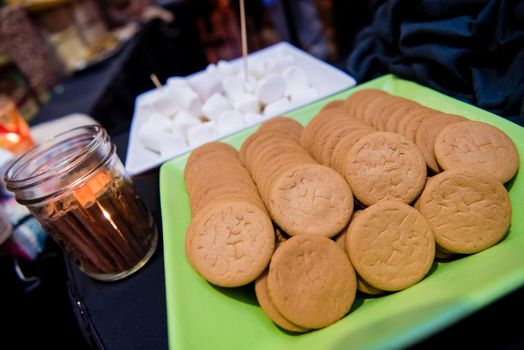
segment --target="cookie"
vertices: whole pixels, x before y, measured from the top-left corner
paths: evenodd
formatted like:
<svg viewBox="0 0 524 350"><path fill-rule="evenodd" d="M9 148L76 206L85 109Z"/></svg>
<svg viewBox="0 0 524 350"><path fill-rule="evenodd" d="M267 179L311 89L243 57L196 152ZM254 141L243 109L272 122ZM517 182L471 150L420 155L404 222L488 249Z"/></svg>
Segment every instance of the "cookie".
<svg viewBox="0 0 524 350"><path fill-rule="evenodd" d="M345 251L346 251L346 241L347 231L352 220L359 215L362 211L363 210L355 210L357 211L353 211L352 215L348 224L332 239Z"/></svg>
<svg viewBox="0 0 524 350"><path fill-rule="evenodd" d="M417 130L415 138L415 142L423 154L429 169L435 173L439 173L441 170L435 157L434 147L436 138L438 134L442 129L451 124L466 121L468 120L463 117L449 114L440 113L442 114L436 114L424 119Z"/></svg>
<svg viewBox="0 0 524 350"><path fill-rule="evenodd" d="M374 287L369 284L361 278L357 276L357 290L361 292L369 295L376 296L382 295L386 293L386 291L381 290Z"/></svg>
<svg viewBox="0 0 524 350"><path fill-rule="evenodd" d="M399 201L382 201L367 208L351 222L346 239L346 248L351 261L358 275L374 288L386 291L396 291L404 289L422 280L430 270L433 262L435 250L435 241L429 223L418 211L406 204Z"/></svg>
<svg viewBox="0 0 524 350"><path fill-rule="evenodd" d="M321 111L323 111L331 109L344 109L344 100L335 100L331 101L322 107Z"/></svg>
<svg viewBox="0 0 524 350"><path fill-rule="evenodd" d="M344 166L347 160L347 156L352 147L362 138L376 131L374 128L369 127L356 130L342 137L341 138L335 147L331 155L330 166L341 174L344 174Z"/></svg>
<svg viewBox="0 0 524 350"><path fill-rule="evenodd" d="M269 295L269 291L267 285L267 274L268 276L267 269L262 275L258 277L255 283L255 291L258 302L265 314L276 324L280 327L286 330L291 332L300 333L307 332L309 329L298 326L292 323L288 320L280 313L271 300Z"/></svg>
<svg viewBox="0 0 524 350"><path fill-rule="evenodd" d="M305 150L311 153L313 152L312 149L313 142L317 139L316 134L322 129L327 127L332 124L335 120L340 119L344 120L347 119L352 119L349 115L346 110L336 109L321 110L307 125L304 129L301 135L300 144Z"/></svg>
<svg viewBox="0 0 524 350"><path fill-rule="evenodd" d="M356 275L348 257L331 239L316 235L300 235L292 237L278 247L274 254L270 264L267 283L270 297L276 307L285 318L294 324L304 328L316 329L328 326L343 317L350 309L356 295Z"/></svg>
<svg viewBox="0 0 524 350"><path fill-rule="evenodd" d="M504 237L510 225L512 210L509 196L505 188L500 181L490 175L476 169L457 168L445 171L433 177L428 183L420 197L418 205L421 213L425 216L431 226L437 245L452 253L469 254L475 253L491 247Z"/></svg>
<svg viewBox="0 0 524 350"><path fill-rule="evenodd" d="M386 132L376 132L363 137L352 147L347 156L346 162L343 167L343 173L351 188L355 197L364 205L368 206L383 200L398 200L409 203L416 199L423 189L426 181L426 165L422 154L416 145L400 135Z"/></svg>
<svg viewBox="0 0 524 350"><path fill-rule="evenodd" d="M436 157L441 168L445 170L464 167L474 169L479 169L492 175L503 183L509 181L517 172L519 165L519 157L515 146L512 140L503 132L499 129L486 123L472 121L449 125L440 131L435 140L434 148Z"/></svg>
<svg viewBox="0 0 524 350"><path fill-rule="evenodd" d="M275 245L275 238L273 226L269 217L262 209L247 201L222 200L213 202L198 212L191 222L186 234L186 256L193 267L201 276L211 283L223 287L238 287L254 281L267 267L273 253Z"/></svg>
<svg viewBox="0 0 524 350"><path fill-rule="evenodd" d="M288 169L280 174L271 184L266 204L272 218L285 232L291 236L303 234L315 234L328 237L332 237L342 230L349 220L353 210L353 197L349 187L341 175L329 168L318 164L302 164Z"/></svg>
<svg viewBox="0 0 524 350"><path fill-rule="evenodd" d="M257 132L264 132L271 131L281 133L297 140L297 142L300 138L301 133L304 127L297 121L288 117L281 117L283 116L273 118L262 123Z"/></svg>

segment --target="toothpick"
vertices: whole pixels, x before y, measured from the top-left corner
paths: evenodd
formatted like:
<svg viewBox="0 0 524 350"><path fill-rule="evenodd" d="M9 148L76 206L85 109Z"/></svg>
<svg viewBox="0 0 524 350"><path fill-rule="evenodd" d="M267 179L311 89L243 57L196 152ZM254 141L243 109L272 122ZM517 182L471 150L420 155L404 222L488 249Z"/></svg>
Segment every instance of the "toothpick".
<svg viewBox="0 0 524 350"><path fill-rule="evenodd" d="M240 9L241 31L242 51L244 66L245 76L246 82L248 78L248 65L247 58L248 52L247 41L246 20L244 1L245 0L240 0Z"/></svg>
<svg viewBox="0 0 524 350"><path fill-rule="evenodd" d="M150 78L155 86L157 88L161 88L162 85L159 80L155 73L151 74L150 73Z"/></svg>

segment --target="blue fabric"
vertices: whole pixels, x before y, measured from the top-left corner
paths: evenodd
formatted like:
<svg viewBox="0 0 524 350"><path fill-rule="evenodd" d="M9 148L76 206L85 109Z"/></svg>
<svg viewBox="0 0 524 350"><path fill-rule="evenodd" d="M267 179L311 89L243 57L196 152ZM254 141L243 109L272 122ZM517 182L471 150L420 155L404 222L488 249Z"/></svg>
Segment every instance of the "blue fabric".
<svg viewBox="0 0 524 350"><path fill-rule="evenodd" d="M442 0L389 0L379 4L372 23L361 31L357 39L355 48L347 60L346 67L359 83L387 73L392 73L403 78L412 80L507 118L524 126L524 1L512 0L468 0L464 1Z"/></svg>

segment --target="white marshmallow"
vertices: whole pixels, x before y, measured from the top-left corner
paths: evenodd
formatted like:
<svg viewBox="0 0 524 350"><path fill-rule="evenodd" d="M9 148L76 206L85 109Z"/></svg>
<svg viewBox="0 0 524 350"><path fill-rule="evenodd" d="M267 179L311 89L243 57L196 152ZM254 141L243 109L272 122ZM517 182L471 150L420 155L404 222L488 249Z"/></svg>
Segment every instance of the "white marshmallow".
<svg viewBox="0 0 524 350"><path fill-rule="evenodd" d="M266 67L263 61L248 60L248 74L249 76L258 80L263 79L266 74Z"/></svg>
<svg viewBox="0 0 524 350"><path fill-rule="evenodd" d="M312 100L318 96L318 93L316 89L309 87L303 87L305 88L296 89L289 91L289 97L291 101L291 103L296 104L301 103Z"/></svg>
<svg viewBox="0 0 524 350"><path fill-rule="evenodd" d="M163 137L162 143L160 145L160 153L162 157L166 157L177 154L183 151L187 148L187 144L183 135L179 132L174 132L176 133L169 134L168 137Z"/></svg>
<svg viewBox="0 0 524 350"><path fill-rule="evenodd" d="M222 85L219 79L218 79L208 72L203 72L199 73L188 79L189 84L193 90L197 93L202 101L204 101L214 94L222 91Z"/></svg>
<svg viewBox="0 0 524 350"><path fill-rule="evenodd" d="M157 129L162 131L171 132L173 129L173 122L171 118L165 115L157 113L153 113L149 115L148 114L147 122L143 125L150 124L154 124Z"/></svg>
<svg viewBox="0 0 524 350"><path fill-rule="evenodd" d="M172 89L171 92L172 96L179 108L184 110L191 114L192 116L197 117L201 115L202 103L199 97L191 88L187 87Z"/></svg>
<svg viewBox="0 0 524 350"><path fill-rule="evenodd" d="M136 108L136 113L145 116L147 119L147 116L153 113L156 113L153 106L151 98L151 94L147 95L141 96L137 99Z"/></svg>
<svg viewBox="0 0 524 350"><path fill-rule="evenodd" d="M290 102L287 98L282 98L272 103L267 105L264 110L263 115L266 117L271 117L276 116L289 110L292 106Z"/></svg>
<svg viewBox="0 0 524 350"><path fill-rule="evenodd" d="M227 99L223 95L216 93L206 101L202 107L202 114L211 120L216 120L222 112L234 109L233 104Z"/></svg>
<svg viewBox="0 0 524 350"><path fill-rule="evenodd" d="M229 76L225 78L224 79L222 83L223 84L223 88L226 94L230 99L234 100L236 96L241 94L244 93L244 80L236 76Z"/></svg>
<svg viewBox="0 0 524 350"><path fill-rule="evenodd" d="M276 101L281 98L284 94L285 88L285 82L281 76L275 75L271 75L259 82L256 91L256 95L263 104L270 104Z"/></svg>
<svg viewBox="0 0 524 350"><path fill-rule="evenodd" d="M256 113L260 113L260 104L258 98L254 94L243 93L236 96L233 101L235 109L243 113L247 113L249 112Z"/></svg>
<svg viewBox="0 0 524 350"><path fill-rule="evenodd" d="M162 123L156 122L151 119L147 122L139 129L139 139L144 146L149 149L158 153L162 152L161 151L161 146L164 141L172 135L171 130L168 131Z"/></svg>
<svg viewBox="0 0 524 350"><path fill-rule="evenodd" d="M255 93L256 90L258 85L258 81L253 79L249 79L247 80L243 80L244 82L245 91L248 93Z"/></svg>
<svg viewBox="0 0 524 350"><path fill-rule="evenodd" d="M220 60L217 64L217 68L220 73L221 73L222 77L230 76L236 74L238 70L237 69L234 65L229 62L222 60Z"/></svg>
<svg viewBox="0 0 524 350"><path fill-rule="evenodd" d="M199 119L194 117L190 114L185 111L181 110L175 115L173 122L173 128L177 131L181 132L184 136L188 134L187 133L188 129L192 127L201 123Z"/></svg>
<svg viewBox="0 0 524 350"><path fill-rule="evenodd" d="M222 79L222 75L215 64L211 63L206 68L206 72L210 74L219 80Z"/></svg>
<svg viewBox="0 0 524 350"><path fill-rule="evenodd" d="M186 88L190 88L190 87L186 79L185 78L176 76L177 77L172 77L168 78L166 83L169 90L170 89L175 89Z"/></svg>
<svg viewBox="0 0 524 350"><path fill-rule="evenodd" d="M294 57L290 55L282 55L274 58L270 58L266 60L266 73L280 73L286 68L294 64Z"/></svg>
<svg viewBox="0 0 524 350"><path fill-rule="evenodd" d="M309 82L305 71L301 68L295 65L287 67L283 72L282 76L286 84L287 90L303 89L309 86Z"/></svg>
<svg viewBox="0 0 524 350"><path fill-rule="evenodd" d="M212 121L207 122L203 123L194 126L188 129L187 134L188 142L191 147L195 147L213 140L219 136L215 129L216 123Z"/></svg>
<svg viewBox="0 0 524 350"><path fill-rule="evenodd" d="M157 89L149 95L147 99L150 104L155 112L166 116L171 117L177 112L179 108L175 100L169 90L164 87Z"/></svg>
<svg viewBox="0 0 524 350"><path fill-rule="evenodd" d="M244 120L245 124L250 125L256 124L264 119L262 115L257 113L246 113L244 116Z"/></svg>
<svg viewBox="0 0 524 350"><path fill-rule="evenodd" d="M244 124L244 120L243 116L240 112L232 110L233 111L226 111L221 113L216 123L216 129L221 135L235 131L241 128Z"/></svg>

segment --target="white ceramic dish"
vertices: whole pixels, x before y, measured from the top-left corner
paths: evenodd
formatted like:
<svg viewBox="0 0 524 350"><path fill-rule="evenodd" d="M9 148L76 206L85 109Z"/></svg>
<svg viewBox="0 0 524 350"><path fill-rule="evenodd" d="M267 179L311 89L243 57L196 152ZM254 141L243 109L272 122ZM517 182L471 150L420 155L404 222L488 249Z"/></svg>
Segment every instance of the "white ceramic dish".
<svg viewBox="0 0 524 350"><path fill-rule="evenodd" d="M250 53L249 58L265 59L282 53L292 55L296 64L304 70L312 87L318 92L318 96L314 99L298 104L293 105L290 110L298 108L317 100L319 100L355 85L355 81L352 77L340 70L289 44L285 42L282 42L251 54ZM147 95L155 93L155 90L150 90L138 96L135 102L135 109L131 126L125 165L127 172L132 176L157 167L170 159L190 151L196 147L188 147L184 150L163 156L148 149L140 142L138 135L141 126L145 123L146 119L144 112L136 107ZM242 66L242 59L238 58L229 62L235 65ZM233 130L216 138L220 139L240 130ZM244 129L254 125L245 125L240 128ZM277 115L268 115L266 120ZM203 74L198 72L193 75Z"/></svg>

